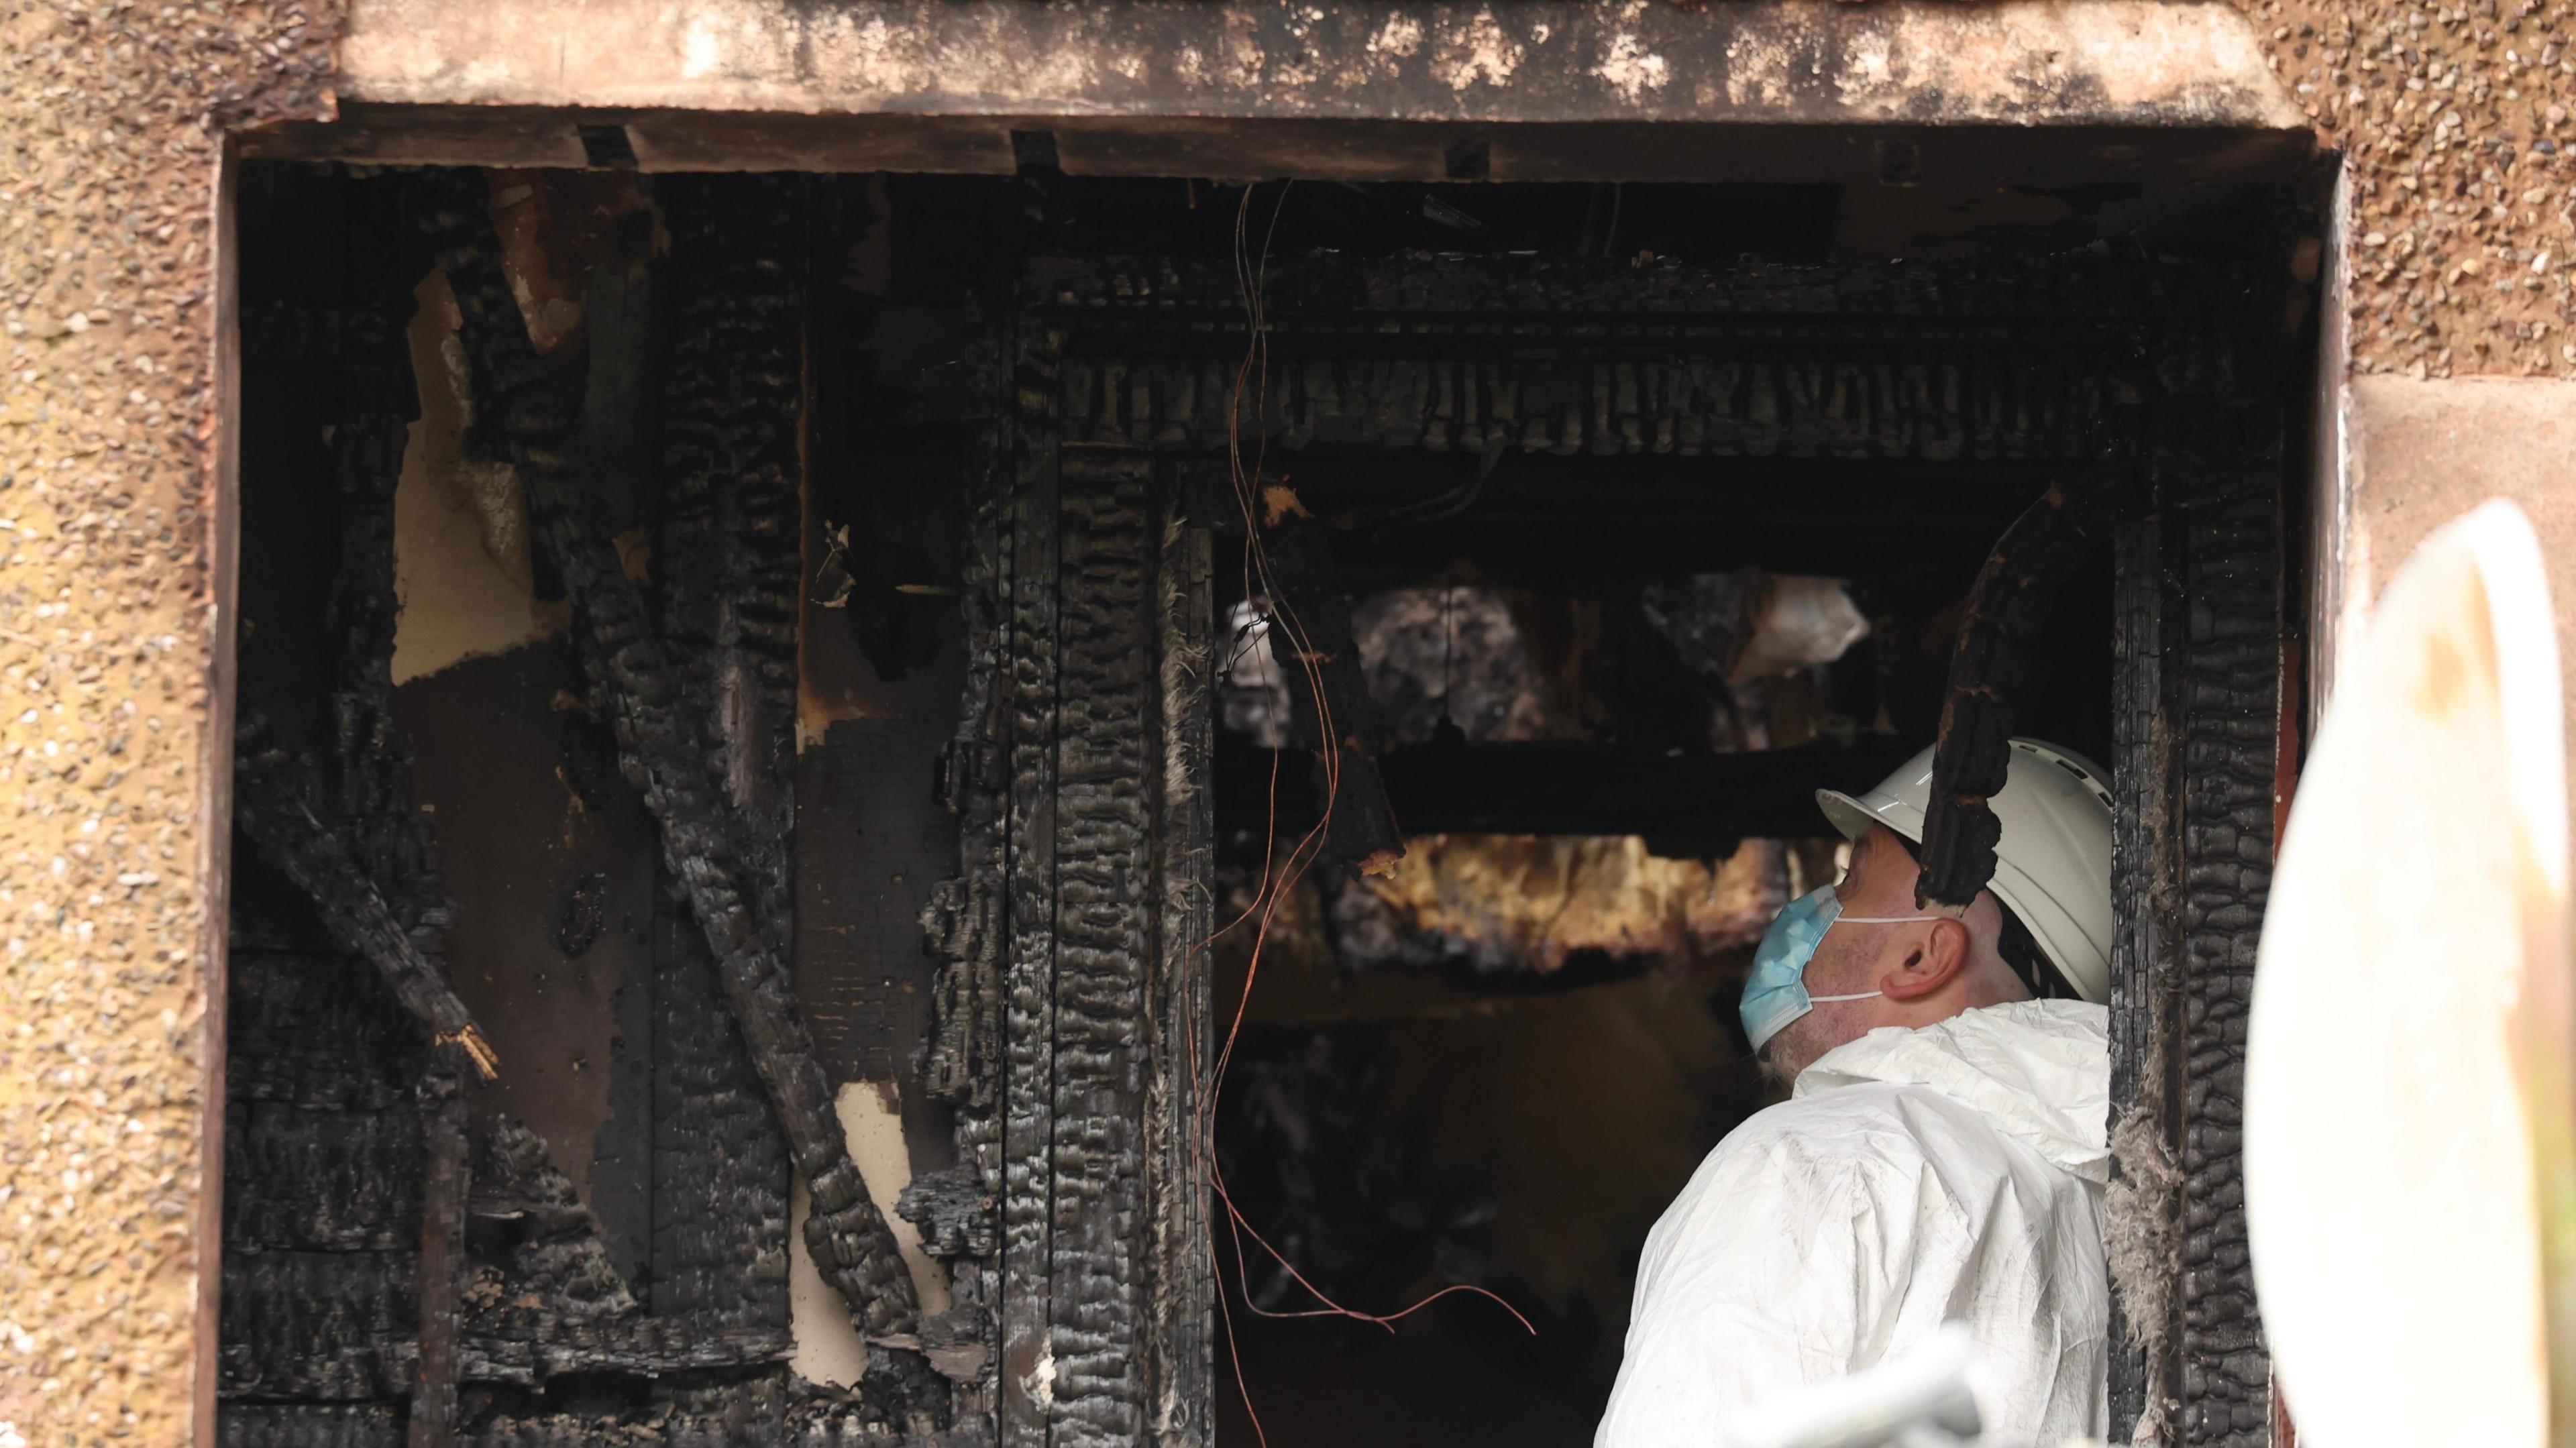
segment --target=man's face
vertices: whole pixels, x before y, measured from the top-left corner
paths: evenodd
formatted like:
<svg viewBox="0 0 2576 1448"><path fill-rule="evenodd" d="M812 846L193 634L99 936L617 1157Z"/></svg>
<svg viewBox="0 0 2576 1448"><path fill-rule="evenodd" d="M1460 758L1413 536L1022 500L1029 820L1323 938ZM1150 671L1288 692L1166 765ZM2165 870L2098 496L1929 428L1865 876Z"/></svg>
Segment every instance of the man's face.
<svg viewBox="0 0 2576 1448"><path fill-rule="evenodd" d="M1835 888L1843 917L1902 917L1928 913L1916 907L1914 892L1919 869L1900 838L1885 826L1873 826L1855 841L1844 876ZM1812 996L1856 994L1879 989L1882 965L1903 955L1921 924L1837 925L1825 933L1805 971L1805 986ZM1880 1022L1884 1004L1880 998L1819 1003L1776 1035L1763 1051L1765 1071L1787 1083L1823 1052L1860 1036Z"/></svg>

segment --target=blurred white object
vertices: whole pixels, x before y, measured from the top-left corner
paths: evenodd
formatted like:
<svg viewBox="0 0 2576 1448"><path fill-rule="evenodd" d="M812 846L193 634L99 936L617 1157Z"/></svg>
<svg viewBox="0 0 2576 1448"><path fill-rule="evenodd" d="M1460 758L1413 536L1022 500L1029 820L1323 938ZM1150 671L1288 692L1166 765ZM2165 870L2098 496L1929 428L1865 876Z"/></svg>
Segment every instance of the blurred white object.
<svg viewBox="0 0 2576 1448"><path fill-rule="evenodd" d="M2271 891L2252 1006L2245 1081L2244 1178L2253 1264L2266 1335L2301 1441L2316 1448L2474 1444L2482 1448L2536 1448L2551 1440L2551 1367L2568 1337L2546 1332L2550 1294L2566 1296L2568 1254L2547 1242L2543 1224L2569 1232L2571 1193L2566 789L2559 662L2540 546L2518 508L2494 501L2435 532L2392 579L2356 655L2345 664L2302 776Z"/></svg>
<svg viewBox="0 0 2576 1448"><path fill-rule="evenodd" d="M1726 1440L1730 1448L1877 1448L1892 1443L1948 1444L1977 1435L1982 1425L1969 1380L1976 1353L1973 1335L1964 1324L1950 1323L1916 1351L1874 1368L1751 1406L1733 1421Z"/></svg>
<svg viewBox="0 0 2576 1448"><path fill-rule="evenodd" d="M1797 575L1773 575L1763 580L1763 594L1740 652L1729 664L1729 681L1740 683L1839 660L1852 646L1870 634L1870 625L1837 579Z"/></svg>

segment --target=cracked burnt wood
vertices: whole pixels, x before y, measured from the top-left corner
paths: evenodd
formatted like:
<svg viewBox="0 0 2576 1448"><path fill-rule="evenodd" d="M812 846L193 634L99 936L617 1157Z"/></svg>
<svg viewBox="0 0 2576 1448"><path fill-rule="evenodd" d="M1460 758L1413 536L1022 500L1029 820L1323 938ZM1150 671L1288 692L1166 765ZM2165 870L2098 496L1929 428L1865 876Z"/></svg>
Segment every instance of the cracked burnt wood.
<svg viewBox="0 0 2576 1448"><path fill-rule="evenodd" d="M651 567L659 631L680 678L680 697L698 706L708 786L732 807L737 844L755 884L754 919L792 920L786 841L795 700L794 615L800 518L796 495L802 288L791 183L752 177L682 177L660 194L673 244L654 276L657 296L671 305L671 343L660 382L659 516ZM787 1331L789 1153L741 1029L726 1007L717 960L666 865L653 925L655 1041L653 1313L717 1334ZM727 228L731 214L752 224Z"/></svg>
<svg viewBox="0 0 2576 1448"><path fill-rule="evenodd" d="M1210 1030L1209 945L1215 935L1213 725L1217 643L1214 636L1213 537L1190 517L1180 487L1167 481L1159 517L1159 565L1156 578L1160 798L1153 834L1156 937L1145 1003L1149 1019L1144 1142L1149 1230L1143 1375L1147 1429L1156 1448L1205 1448L1214 1441L1214 1328L1208 1310L1217 1292L1205 1186L1199 1169L1200 1115L1207 1105L1205 1076L1215 1049Z"/></svg>
<svg viewBox="0 0 2576 1448"><path fill-rule="evenodd" d="M434 1072L421 1083L426 1163L423 1175L419 1248L419 1344L407 1426L409 1448L452 1448L456 1442L462 1318L461 1290L466 1256L466 1205L471 1183L466 1107L453 1076Z"/></svg>
<svg viewBox="0 0 2576 1448"><path fill-rule="evenodd" d="M2126 471L2105 466L2069 477L2049 487L2001 536L1981 568L1966 600L1951 661L1926 811L1916 903L1966 907L1993 879L2001 827L1988 801L2005 787L2019 703L2028 676L2031 651L2064 584L2132 505Z"/></svg>
<svg viewBox="0 0 2576 1448"><path fill-rule="evenodd" d="M525 490L537 539L574 601L574 633L604 714L615 724L621 767L643 795L659 826L664 856L715 959L726 1001L743 1034L814 1204L805 1229L817 1265L865 1333L883 1335L910 1330L918 1314L912 1286L887 1226L868 1200L832 1107L832 1092L793 998L783 953L784 921L755 919L764 887L750 825L707 768L710 745L639 585L627 575L593 519L574 417L542 367L504 275L481 181L470 174L433 173L414 190L418 214L456 296L475 395L488 413ZM872 1351L872 1370L889 1359Z"/></svg>
<svg viewBox="0 0 2576 1448"><path fill-rule="evenodd" d="M2173 1001L2142 1037L2134 1008L2118 1025L2115 1068L2174 1152L2176 1246L2154 1276L2172 1292L2149 1309L2173 1363L2169 1442L2249 1445L2246 1388L2260 1367L2233 1208L2231 1032L2260 915L2260 845L2245 834L2237 776L2270 778L2269 707L2248 658L2278 644L2281 620L2239 535L2279 490L2278 418L2257 407L2276 378L2251 346L2245 285L2225 267L2093 255L1878 266L1625 266L1524 258L1304 258L1274 266L1265 316L1272 384L1245 423L1286 458L1329 445L1334 459L1466 451L1827 460L1934 489L1975 461L2048 471L2095 463L2107 433L2142 451L2173 544L2153 559L2123 543L2124 600L2152 587L2167 644L2125 652L2118 684L2125 709L2154 694L2153 718L2123 720L2118 762L2123 800L2170 796L2170 810L2123 827L2122 998ZM1018 298L1011 513L978 528L1003 581L975 586L1011 606L977 627L978 676L1009 692L1011 729L1050 725L1064 710L1052 538L1031 539L1061 508L1056 459L1084 450L1222 454L1230 430L1229 376L1247 341L1235 279L1221 264L1034 261ZM965 881L1003 877L1010 910L1008 1068L997 1072L1007 1184L1003 1245L1004 1436L1033 1443L1056 1412L1013 1375L1054 1368L1029 1276L1011 1265L1051 1243L1052 1159L1022 1144L1093 1128L1058 1115L1050 1037L1051 938L1036 930L1058 908L1054 757L1013 734L1006 763L973 748L981 723L971 688L950 797L967 819L1000 821L1004 858L965 853ZM952 1000L971 999L974 884L953 885L932 919ZM962 1038L969 1011L954 1009L942 1040ZM2149 844L2171 852L2170 871L2138 857ZM942 1044L930 1058L955 1067L970 1059Z"/></svg>
<svg viewBox="0 0 2576 1448"><path fill-rule="evenodd" d="M219 1419L217 1448L404 1448L406 1432L400 1409L390 1404L345 1404L227 1403Z"/></svg>
<svg viewBox="0 0 2576 1448"><path fill-rule="evenodd" d="M438 964L446 918L427 821L411 806L409 752L393 718L389 666L394 623L392 496L416 399L403 331L410 298L336 314L334 326L298 329L310 369L289 379L266 349L246 356L246 395L252 405L281 405L274 389L291 385L299 405L324 408L331 453L322 468L257 467L270 488L261 510L330 520L321 538L263 531L245 554L252 568L311 564L259 555L259 547L321 547L332 560L305 664L286 651L255 652L245 660L243 696L297 706L293 740L252 738L235 798L244 832L284 846L246 852L235 887L227 1074L226 1207L218 1388L224 1441L325 1445L386 1442L400 1435L401 1401L416 1388L425 1132L412 1088L434 1057L418 1022L464 1024ZM285 637L302 621L270 617Z"/></svg>
<svg viewBox="0 0 2576 1448"><path fill-rule="evenodd" d="M999 1385L998 1436L1005 1448L1049 1443L1054 1411L1050 1260L1053 1218L1054 1052L1058 767L1057 750L1060 653L1059 450L1054 432L1059 332L1030 328L1021 332L1013 369L1016 428L1009 506L1011 565L1007 667L1009 768L1007 813L1008 949L1003 968L1004 1022L1001 1101L1001 1255L996 1292Z"/></svg>
<svg viewBox="0 0 2576 1448"><path fill-rule="evenodd" d="M1008 1083L1006 961L1013 940L1009 808L1016 753L1010 741L1017 699L1008 675L1015 646L1016 495L1014 377L1022 366L1017 338L1006 321L981 327L966 356L978 394L990 402L984 420L971 431L965 473L970 519L961 554L960 619L967 652L956 733L945 752L938 790L941 804L958 817L959 875L934 885L921 920L925 950L934 962L930 1028L918 1070L927 1093L953 1109L957 1165L920 1181L901 1209L924 1234L926 1250L946 1260L951 1270L952 1316L973 1327L989 1349L1001 1314L1000 1237L1005 1178L1003 1105ZM999 1432L1000 1354L988 1350L978 1371L956 1385L953 1417L964 1431Z"/></svg>
<svg viewBox="0 0 2576 1448"><path fill-rule="evenodd" d="M924 924L941 966L938 1019L925 1065L932 1085L958 1103L960 1164L907 1196L940 1253L957 1258L958 1319L990 1315L999 1351L957 1391L959 1434L990 1430L1004 1444L1204 1443L1207 1439L1209 1279L1192 1128L1204 1031L1204 972L1193 965L1212 894L1206 793L1209 547L1146 452L1056 446L1058 331L1022 324L1008 335L1007 436L977 454L980 491L966 562L965 614L975 642L946 796L960 814L964 877L942 888Z"/></svg>
<svg viewBox="0 0 2576 1448"><path fill-rule="evenodd" d="M2184 542L2166 538L2176 517L2171 513L2131 523L2119 531L2115 564L2113 900L2119 903L2110 955L2113 1173L2104 1201L2114 1287L2108 1397L2117 1436L2165 1444L2180 1401L2178 1339L2170 1329L2181 1229L2172 1133L2180 1122L2180 1058L2164 1046L2180 1034L2185 998L2174 930L2182 917L2179 840L2173 825L2172 783L2179 775L2180 753L2166 663L2178 614L2169 600L2162 560Z"/></svg>
<svg viewBox="0 0 2576 1448"><path fill-rule="evenodd" d="M488 1080L496 1078L499 1060L467 1009L448 986L443 972L422 952L337 829L323 821L307 798L306 769L294 753L270 741L259 718L247 717L236 730L236 821L270 864L308 894L336 943L373 966L402 1004L421 1022L440 1051L455 1055L458 1066Z"/></svg>
<svg viewBox="0 0 2576 1448"><path fill-rule="evenodd" d="M2121 541L2118 731L2113 1068L2116 1168L2110 1208L2115 1254L2115 1300L2126 1338L2111 1367L2115 1435L2192 1448L2251 1448L2271 1442L2270 1371L2255 1307L2243 1212L2239 1120L2246 1013L2270 873L2282 650L2291 621L2282 608L2280 364L2242 318L2274 314L2242 277L2223 273L2173 290L2158 370L2169 382L2145 441L2159 516Z"/></svg>

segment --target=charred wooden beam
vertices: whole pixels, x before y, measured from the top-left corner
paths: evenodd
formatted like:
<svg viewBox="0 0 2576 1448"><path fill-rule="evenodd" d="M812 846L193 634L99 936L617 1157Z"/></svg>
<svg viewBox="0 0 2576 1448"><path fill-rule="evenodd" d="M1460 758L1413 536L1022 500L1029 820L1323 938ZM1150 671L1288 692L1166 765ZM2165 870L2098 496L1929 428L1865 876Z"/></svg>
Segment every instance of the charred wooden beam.
<svg viewBox="0 0 2576 1448"><path fill-rule="evenodd" d="M1405 746L1381 760L1387 791L1406 827L1415 833L1640 836L1663 853L1696 857L1727 854L1742 839L1827 837L1832 830L1813 799L1819 787L1862 793L1912 752L1899 738L1869 735L1848 744L1826 742L1740 754L1666 756L1579 745ZM1283 789L1275 818L1269 807L1274 766L1280 779L1295 778L1303 751L1271 753L1227 734L1214 750L1218 831L1227 837L1268 830L1295 833L1313 824L1312 808Z"/></svg>
<svg viewBox="0 0 2576 1448"><path fill-rule="evenodd" d="M2104 467L2051 487L2008 528L1992 550L1968 598L1952 659L1926 816L1916 903L1970 904L1993 876L2001 827L1988 801L2005 786L2018 701L2027 676L2031 650L2062 585L2133 505L2128 472Z"/></svg>
<svg viewBox="0 0 2576 1448"><path fill-rule="evenodd" d="M1404 855L1404 836L1377 762L1382 743L1378 712L1369 692L1345 594L1334 569L1331 539L1322 523L1309 516L1281 489L1288 512L1266 520L1259 541L1266 556L1271 648L1281 666L1292 708L1292 738L1315 753L1309 773L1316 809L1327 821L1319 860L1361 874L1383 873Z"/></svg>
<svg viewBox="0 0 2576 1448"><path fill-rule="evenodd" d="M236 819L263 857L309 896L326 926L343 947L371 962L403 1005L427 1027L440 1050L454 1053L485 1081L497 1078L498 1057L464 1005L453 993L438 966L424 954L399 921L375 881L357 862L340 833L322 821L306 798L305 770L294 753L269 739L260 719L248 718L236 730Z"/></svg>
<svg viewBox="0 0 2576 1448"><path fill-rule="evenodd" d="M425 1156L419 1265L419 1348L408 1419L408 1448L452 1448L456 1442L466 1207L471 1181L466 1107L454 1077L442 1072L427 1077L422 1085Z"/></svg>
<svg viewBox="0 0 2576 1448"><path fill-rule="evenodd" d="M748 824L712 778L704 720L686 698L685 679L653 625L650 605L593 519L575 416L542 366L502 267L482 180L471 174L431 173L416 191L419 218L456 296L475 394L523 485L537 538L573 600L574 636L618 740L621 768L644 797L659 826L663 854L716 958L720 980L812 1196L806 1234L818 1267L844 1299L862 1332L879 1336L910 1331L919 1313L908 1271L847 1150L826 1077L793 996L782 943L784 921L754 919L764 889L756 862L745 853Z"/></svg>

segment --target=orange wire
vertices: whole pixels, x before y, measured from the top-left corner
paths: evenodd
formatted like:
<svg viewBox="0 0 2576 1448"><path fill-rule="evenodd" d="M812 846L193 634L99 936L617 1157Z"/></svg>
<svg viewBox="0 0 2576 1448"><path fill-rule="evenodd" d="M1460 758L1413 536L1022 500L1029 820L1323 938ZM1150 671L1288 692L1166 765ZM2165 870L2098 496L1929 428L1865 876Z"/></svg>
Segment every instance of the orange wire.
<svg viewBox="0 0 2576 1448"><path fill-rule="evenodd" d="M1245 467L1241 428L1247 392L1257 406L1267 397L1266 283L1270 249L1289 185L1284 182L1257 255L1249 249L1248 219L1255 187L1247 185L1235 219L1233 261L1248 324L1248 346L1229 397L1228 438L1230 482L1245 524L1244 598L1266 601L1265 624L1275 664L1283 632L1316 708L1324 803L1316 823L1290 846L1283 866L1276 851L1280 758L1274 753L1268 785L1267 815L1275 827L1267 832L1259 887L1242 912L1195 947L1202 956L1213 943L1258 916L1245 977L1220 1050L1199 1082L1190 1156L1198 1174L1221 1203L1245 1309L1271 1319L1342 1317L1395 1331L1393 1324L1453 1294L1481 1295L1500 1306L1534 1337L1538 1331L1525 1315L1494 1291L1465 1283L1442 1288L1391 1314L1369 1314L1342 1305L1308 1279L1243 1213L1229 1192L1215 1147L1215 1105L1238 1044L1270 929L1282 901L1320 857L1341 782L1341 743L1323 684L1321 663L1292 602L1275 586L1261 528L1258 487L1266 457L1267 428L1259 429L1250 468ZM1253 1303L1243 1239L1247 1236L1320 1305L1303 1310L1270 1310ZM1211 1266L1218 1280L1218 1305L1238 1391L1262 1448L1268 1441L1251 1394L1223 1281L1223 1257L1211 1235ZM1192 1060L1200 1056L1195 1020L1188 1029Z"/></svg>

